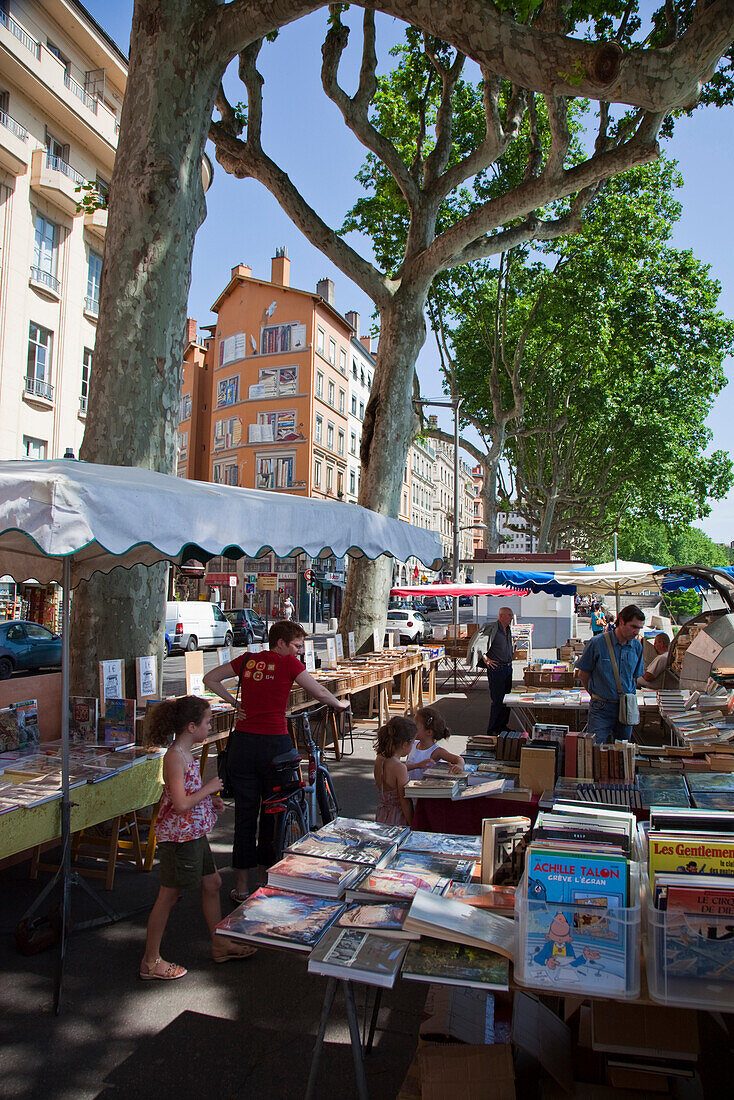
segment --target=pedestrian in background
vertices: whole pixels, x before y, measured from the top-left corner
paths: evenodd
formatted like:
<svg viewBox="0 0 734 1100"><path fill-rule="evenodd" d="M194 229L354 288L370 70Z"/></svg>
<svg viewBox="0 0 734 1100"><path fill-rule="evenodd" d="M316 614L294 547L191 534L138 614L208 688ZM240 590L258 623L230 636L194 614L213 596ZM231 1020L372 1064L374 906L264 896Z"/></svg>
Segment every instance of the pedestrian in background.
<svg viewBox="0 0 734 1100"><path fill-rule="evenodd" d="M500 607L497 620L489 626L487 633L486 651L483 660L487 673L491 704L487 733L492 734L500 733L506 728L509 717L509 709L504 703L504 696L512 690L512 671L513 645L511 626L514 616L512 609L508 607Z"/></svg>
<svg viewBox="0 0 734 1100"><path fill-rule="evenodd" d="M292 619L295 609L290 596L287 596L284 602L283 607L283 619L286 621L290 621Z"/></svg>
<svg viewBox="0 0 734 1100"><path fill-rule="evenodd" d="M619 721L620 694L636 693L636 682L644 670L642 646L637 636L644 626L644 612L635 605L629 605L621 611L616 625L611 631L603 631L588 642L577 665L582 685L590 694L588 732L594 735L597 743L602 744L613 738L630 740L633 727ZM613 660L619 676L621 693L617 686Z"/></svg>

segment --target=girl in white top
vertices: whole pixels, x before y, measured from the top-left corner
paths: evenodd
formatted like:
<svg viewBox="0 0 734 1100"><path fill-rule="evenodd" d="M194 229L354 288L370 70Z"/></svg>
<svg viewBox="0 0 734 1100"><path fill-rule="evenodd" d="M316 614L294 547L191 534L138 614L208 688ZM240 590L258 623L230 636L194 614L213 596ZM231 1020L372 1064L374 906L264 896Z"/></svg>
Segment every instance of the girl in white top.
<svg viewBox="0 0 734 1100"><path fill-rule="evenodd" d="M441 761L449 763L451 771L457 773L463 770L464 762L462 757L451 753L436 742L450 737L450 731L437 708L433 707L418 708L414 716L418 735L411 748L406 761L409 776L411 780L422 778L426 769Z"/></svg>

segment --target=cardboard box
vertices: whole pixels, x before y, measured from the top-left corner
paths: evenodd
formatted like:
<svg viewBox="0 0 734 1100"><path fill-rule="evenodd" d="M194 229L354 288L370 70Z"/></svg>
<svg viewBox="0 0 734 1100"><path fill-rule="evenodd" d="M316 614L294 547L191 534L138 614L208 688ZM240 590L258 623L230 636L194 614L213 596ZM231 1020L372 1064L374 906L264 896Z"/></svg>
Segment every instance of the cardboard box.
<svg viewBox="0 0 734 1100"><path fill-rule="evenodd" d="M420 1095L423 1100L456 1100L457 1096L464 1100L485 1100L490 1094L493 1100L516 1100L514 1070L511 1048L506 1044L482 1045L426 1044L419 1049L418 1056L420 1071Z"/></svg>
<svg viewBox="0 0 734 1100"><path fill-rule="evenodd" d="M651 1058L659 1058L696 1061L700 1050L698 1031L698 1013L691 1009L668 1008L661 1006L643 1006L605 1001L594 1001L592 1005L592 1043L593 1049L616 1054L635 1055Z"/></svg>
<svg viewBox="0 0 734 1100"><path fill-rule="evenodd" d="M553 789L556 781L556 762L557 754L553 749L530 746L521 747L520 758L519 787L529 789L535 794L540 794L544 791Z"/></svg>

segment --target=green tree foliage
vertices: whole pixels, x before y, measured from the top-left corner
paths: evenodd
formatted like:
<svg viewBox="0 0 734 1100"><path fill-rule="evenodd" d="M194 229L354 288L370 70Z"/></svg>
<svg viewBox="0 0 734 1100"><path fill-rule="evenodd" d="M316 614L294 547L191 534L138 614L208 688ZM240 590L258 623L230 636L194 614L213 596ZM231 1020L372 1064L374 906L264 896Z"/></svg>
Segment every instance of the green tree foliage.
<svg viewBox="0 0 734 1100"><path fill-rule="evenodd" d="M698 528L688 525L672 528L659 519L648 518L634 520L626 519L621 526L618 535L618 553L620 558L648 563L661 566L682 566L691 565L712 566L727 566L731 564L731 551L726 547L714 542ZM609 541L596 547L596 561L609 560Z"/></svg>

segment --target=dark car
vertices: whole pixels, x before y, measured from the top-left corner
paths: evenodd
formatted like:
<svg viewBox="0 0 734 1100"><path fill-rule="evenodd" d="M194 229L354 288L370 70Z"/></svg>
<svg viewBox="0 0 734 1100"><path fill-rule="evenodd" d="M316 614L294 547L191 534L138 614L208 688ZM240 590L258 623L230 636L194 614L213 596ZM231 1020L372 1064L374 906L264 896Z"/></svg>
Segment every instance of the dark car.
<svg viewBox="0 0 734 1100"><path fill-rule="evenodd" d="M423 602L425 609L424 613L435 612L440 609L437 597L432 595L428 595L424 597Z"/></svg>
<svg viewBox="0 0 734 1100"><path fill-rule="evenodd" d="M267 629L264 621L257 613L250 609L235 609L224 612L233 629L235 646L247 646L254 642L267 642Z"/></svg>
<svg viewBox="0 0 734 1100"><path fill-rule="evenodd" d="M461 595L459 598L459 606L473 606L473 597L469 595Z"/></svg>
<svg viewBox="0 0 734 1100"><path fill-rule="evenodd" d="M6 679L15 671L56 667L60 667L62 662L62 645L61 638L46 628L36 623L23 620L15 620L0 623L0 679Z"/></svg>

